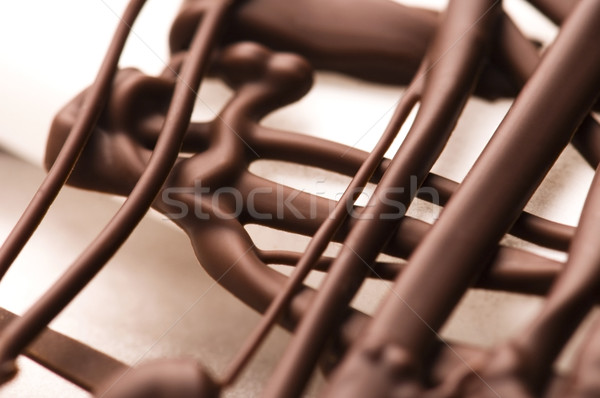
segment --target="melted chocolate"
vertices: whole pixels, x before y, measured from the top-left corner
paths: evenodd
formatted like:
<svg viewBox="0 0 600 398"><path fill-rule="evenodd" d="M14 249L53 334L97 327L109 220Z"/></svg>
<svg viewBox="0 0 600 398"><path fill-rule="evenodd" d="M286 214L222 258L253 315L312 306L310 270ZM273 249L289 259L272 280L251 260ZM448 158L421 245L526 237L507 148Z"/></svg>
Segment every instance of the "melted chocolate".
<svg viewBox="0 0 600 398"><path fill-rule="evenodd" d="M171 32L172 62L159 77L147 76L134 69L114 71L127 34L126 23L121 25L95 83L61 110L52 124L45 161L50 175L0 253L3 274L44 215L63 183L129 197L120 212L66 273L23 317L12 320L0 335L0 364L4 380L15 374L14 359L76 295L112 256L150 206L172 218L189 236L200 264L223 286L266 317L218 381L194 361L164 360L127 370L86 387L107 398L216 396L235 380L276 320L295 334L264 391L266 397L299 396L319 360L332 375L324 396L425 396L446 397L599 395L593 374L599 360L597 332L592 334L570 379L554 375L551 364L595 302L600 263L597 246L600 185L595 177L577 230L522 212L524 205L575 132L574 144L592 166L600 161L600 127L589 114L600 91L600 53L594 39L600 35L600 4L595 0L568 1L538 0L531 2L558 23L566 20L557 39L541 61L536 46L522 36L496 0L452 1L442 15L381 0L315 2L304 0L289 4L271 0L242 1L185 2ZM312 85L312 68L329 69L385 83L410 83L377 147L370 154L312 137L266 128L259 123L271 112L304 96ZM472 286L548 295L544 309L519 336L489 350L455 345L440 346L437 332L466 290ZM522 92L464 182L460 185L430 172L472 92L491 98L514 94L523 86ZM248 165L257 158L284 159L355 176L338 204L269 181L248 172ZM196 89L210 65L210 71L225 81L236 93L214 120L204 123L189 123ZM243 227L250 222L314 237L304 254L258 250ZM397 204L407 207L419 192L396 189L409 186L415 178L417 187L436 188L445 211L433 226L403 215ZM372 319L348 306L365 277L396 279L391 293ZM566 265L498 244L506 232L555 249L570 251ZM420 107L410 131L393 160L382 158L411 109L419 101ZM301 285L311 268L329 271L318 293ZM355 197L368 181L379 183L367 207L353 207ZM321 256L330 240L344 243L335 259ZM266 266L275 263L297 266L290 279ZM132 2L123 19L130 25L144 2ZM409 260L404 263L375 262L380 252ZM238 197L217 194L222 187L235 191L246 206L238 212ZM278 197L293 198L293 207L277 208ZM454 353L471 365L464 370ZM198 181L210 192L197 192ZM177 155L181 149L193 156Z"/></svg>
<svg viewBox="0 0 600 398"><path fill-rule="evenodd" d="M331 396L345 390L349 395L361 390L353 385L369 385L362 380L378 377L379 393L370 392L370 396L386 396L388 391L406 387L409 391L419 390L421 362L437 335L434 331L440 327L469 285L470 280L480 272L482 263L491 249L508 229L587 113L600 92L600 77L597 72L600 62L600 54L591 38L599 34L596 19L600 13L600 3L591 0L582 1L561 32L490 142L445 209L441 217L410 258L406 271L396 282L391 295L383 304L334 376L330 386ZM526 390L505 373L503 367L497 368L492 363L489 380L482 384L478 373L469 372L469 382L459 383L464 395L477 396L495 394L511 396L527 396ZM548 112L548 96L561 89L562 95L557 105L560 112ZM569 91L562 90L562 82L570 78ZM536 381L523 375L531 385ZM576 80L571 77L574 71L578 71ZM507 376L505 382L497 376Z"/></svg>

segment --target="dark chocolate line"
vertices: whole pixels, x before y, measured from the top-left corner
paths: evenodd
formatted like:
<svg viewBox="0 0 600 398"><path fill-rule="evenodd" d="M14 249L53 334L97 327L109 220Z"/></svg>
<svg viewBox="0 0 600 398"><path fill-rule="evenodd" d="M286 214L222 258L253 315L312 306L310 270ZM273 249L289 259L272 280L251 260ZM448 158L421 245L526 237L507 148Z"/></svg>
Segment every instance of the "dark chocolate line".
<svg viewBox="0 0 600 398"><path fill-rule="evenodd" d="M162 132L159 138L154 152L145 171L122 207L94 241L71 266L65 274L21 317L8 326L0 338L0 377L4 380L11 378L16 372L15 359L19 354L64 307L81 291L118 249L145 214L168 175L179 153L180 145L188 125L197 91L202 77L207 67L207 63L218 30L230 5L230 1L222 0L214 3L209 9L194 39L190 55L184 64Z"/></svg>
<svg viewBox="0 0 600 398"><path fill-rule="evenodd" d="M128 369L127 365L113 358L82 343L50 329L44 329L36 340L25 349L24 355L53 372L87 391L98 391L106 381ZM5 309L0 308L0 331L19 317Z"/></svg>
<svg viewBox="0 0 600 398"><path fill-rule="evenodd" d="M514 80L519 87L523 86L535 71L540 61L541 57L537 48L528 40L522 34L511 19L506 16L503 19L502 29L500 30L499 49L495 54L498 59L498 63L504 66L512 75ZM589 114L578 128L571 141L576 150L580 153L591 166L595 169L600 163L600 124Z"/></svg>
<svg viewBox="0 0 600 398"><path fill-rule="evenodd" d="M53 166L33 197L17 223L8 236L0 249L0 279L2 278L35 231L68 178L74 166L82 152L105 105L111 84L115 74L120 56L130 32L131 27L145 3L145 0L136 0L130 2L119 23L96 78L85 99L84 111L78 115L76 122L66 141L62 144Z"/></svg>
<svg viewBox="0 0 600 398"><path fill-rule="evenodd" d="M547 297L541 312L526 328L508 341L494 348L489 356L489 360L479 369L479 373L494 381L500 391L511 385L510 389L518 388L525 391L531 391L533 395L541 395L552 374L552 365L560 352L596 302L597 294L600 283L600 251L596 240L600 234L600 173L596 173L582 212L580 222L572 242L567 263L556 279Z"/></svg>
<svg viewBox="0 0 600 398"><path fill-rule="evenodd" d="M350 176L354 175L363 161L369 156L366 152L334 142L302 134L294 133L255 125L251 137L246 139L262 159L279 160L317 167ZM561 251L567 251L575 228L540 217L524 211L508 233L538 245ZM428 194L428 188L432 188L438 193L439 205L444 206L458 187L458 183L430 172L424 182L421 190L417 193L417 197L431 202L434 198ZM209 144L210 123L191 123L183 143L183 152L196 153L205 151ZM160 126L161 119L153 119L144 121L132 128L132 133L149 149L154 147ZM370 182L378 182L389 165L390 159L384 159L371 178ZM577 137L582 137L587 129L581 127ZM600 136L595 130L592 134L585 134L591 137ZM586 117L586 121L594 119Z"/></svg>
<svg viewBox="0 0 600 398"><path fill-rule="evenodd" d="M440 153L473 86L495 23L495 17L500 8L497 2L484 1L464 3L452 1L424 61L428 66L437 63L426 77L420 108L412 127L376 189L365 210L365 216L358 219L345 241L311 307L300 323L283 357L270 379L264 397L298 397L311 373L329 333L340 320L340 310L345 308L358 289L368 270L362 262L371 263L387 241L397 225L397 220L382 219L381 214L390 214L389 199L405 204L411 201L410 193L404 192L391 193L394 187L406 187L411 177L416 176L420 186ZM354 393L363 395L367 392L358 389ZM452 48L452 56L443 57Z"/></svg>
<svg viewBox="0 0 600 398"><path fill-rule="evenodd" d="M594 38L600 36L600 3L594 0L583 0L564 25L555 43L550 47L538 68L523 90L482 154L446 207L441 217L409 260L406 272L396 281L394 288L395 295L387 299L339 368L331 383L332 392L359 369L378 365L390 371L382 381L386 390L408 385L417 378L420 359L435 339L429 328L436 330L441 326L472 281L482 270L481 266L490 250L510 227L533 192L591 108L600 91L600 52ZM353 384L359 385L372 371L354 379ZM393 350L397 359L385 358L387 350ZM487 386L480 385L480 391L488 391ZM561 96L556 99L552 95L561 91Z"/></svg>
<svg viewBox="0 0 600 398"><path fill-rule="evenodd" d="M24 317L10 324L0 340L4 376L12 372L12 358L62 309L108 260L150 205L168 215L175 209L163 196L169 189L189 188L198 180L212 188L237 187L245 202L255 198L254 188L279 189L285 194L296 195L301 219L309 214L314 199L317 215L307 220L295 219L294 211L287 208L284 219L260 220L245 210L237 218L225 220L233 202L190 193L172 197L209 215L209 221L200 221L195 214L174 221L188 233L200 262L220 283L250 306L268 314L223 378L222 385L233 381L275 319L297 333L269 385L266 396L299 396L320 352L327 352L330 367L337 367L326 396L419 396L426 388L436 387L431 396L479 396L497 390L514 397L539 396L547 381L553 382L549 395L565 387L565 380L547 369L590 306L596 302L597 254L591 237L597 236L593 206L599 184L594 184L574 239L574 228L522 212L523 205L591 106L600 89L600 79L591 72L600 66L600 55L591 42L600 32L589 19L600 16L600 7L589 1L530 0L559 24L577 3L576 22L568 22L540 68L538 50L497 7L493 15L503 20L499 32L491 19L459 41L457 60L443 60L417 88L423 103L411 132L393 161L322 140L262 127L257 124L266 114L301 97L310 88L310 66L297 56L275 53L248 43L221 48L210 71L221 76L237 93L213 122L188 124L190 103L181 103L181 82L172 93L180 70L187 74L199 51L197 43L185 52L193 32L212 23L205 2L186 2L172 30L171 45L174 54L165 73L154 79L132 70L121 71L115 79L108 105L68 183L127 196L139 179L126 205L130 205L127 226L109 224L99 239L108 236L109 246L97 239L63 277ZM435 13L376 0L330 0L315 7L307 0L287 4L274 0L256 0L236 3L228 15L225 43L253 37L280 49L300 51L318 68L333 69L371 80L404 81L413 74L427 47L422 69L431 68L455 43L451 43L492 1L452 1L441 26ZM435 333L464 291L472 286L537 294L549 294L545 310L520 336L489 351L453 345L440 348ZM492 59L480 78L479 92L490 97L514 92L534 75L462 186L428 172L455 123L485 61L486 45L499 33ZM158 388L170 396L217 396L221 388L196 362L167 360L138 367L115 386L98 388L112 398L155 396ZM352 175L359 171L330 219L331 202L261 179L245 170L257 156L292 161ZM445 209L435 227L411 218L380 220L392 198L408 206L415 192L390 197L384 189L408 187L408 176L418 178L418 186L435 188ZM372 321L347 305L372 266L376 277L396 278L395 290L409 309L388 299ZM242 225L256 223L308 235L316 234L306 255L256 250ZM53 126L46 163L53 163L70 132L85 97L83 93L59 114ZM498 241L506 231L534 243L565 251L573 241L567 266L521 250L499 246ZM592 166L600 162L600 126L589 114L571 141ZM362 187L368 180L379 182L372 208L354 209L353 217L342 224L353 188ZM299 286L312 264L330 272L320 293ZM220 46L211 32L204 40L195 83L199 84L211 45ZM346 242L339 258L322 258L322 249L330 239ZM287 279L265 265L276 261L297 265L295 277ZM372 263L379 251L410 258L408 264ZM254 203L263 215L275 215L272 193ZM448 353L455 349L478 374L453 372L460 360ZM560 79L581 68L584 77L563 86L548 76ZM222 271L242 251L239 267L222 279ZM145 183L149 188L141 202L136 204L136 191ZM587 381L579 382L577 392L598 390ZM322 19L327 11L344 10L336 20ZM159 134L163 125L175 124L177 132ZM564 98L551 103L551 90L559 90ZM93 383L108 382L107 372L100 372ZM311 27L297 29L289 15ZM193 155L176 158L176 146ZM216 29L228 5L223 5L222 13L212 21ZM343 345L351 345L349 355L341 359ZM482 391L481 376L492 379ZM509 159L507 147L521 155ZM431 44L429 39L436 26L439 30ZM105 153L109 153L113 163L105 163ZM239 139L252 144L250 152ZM369 223L360 215L374 216ZM153 199L162 187L163 197Z"/></svg>
<svg viewBox="0 0 600 398"><path fill-rule="evenodd" d="M546 295L564 267L562 263L518 249L501 246L490 262L489 268L477 281L473 286L479 288L526 294ZM375 262L372 266L374 273L367 277L388 280L394 280L406 267L406 262ZM300 253L284 251L259 251L258 255L261 260L267 264L277 264L294 266L300 257ZM314 267L316 271L328 272L335 258L328 257L321 257ZM593 300L600 301L600 296L595 295Z"/></svg>
<svg viewBox="0 0 600 398"><path fill-rule="evenodd" d="M341 197L331 212L317 230L307 246L303 255L299 258L294 271L286 280L279 294L276 295L256 327L226 369L222 378L222 385L227 385L233 382L275 324L279 315L292 299L294 294L313 267L322 255L326 248L349 215L349 212L368 182L372 177L414 106L420 97L420 77L417 73L416 83L410 85L402 99L398 104L389 124L373 150L367 157L354 176Z"/></svg>

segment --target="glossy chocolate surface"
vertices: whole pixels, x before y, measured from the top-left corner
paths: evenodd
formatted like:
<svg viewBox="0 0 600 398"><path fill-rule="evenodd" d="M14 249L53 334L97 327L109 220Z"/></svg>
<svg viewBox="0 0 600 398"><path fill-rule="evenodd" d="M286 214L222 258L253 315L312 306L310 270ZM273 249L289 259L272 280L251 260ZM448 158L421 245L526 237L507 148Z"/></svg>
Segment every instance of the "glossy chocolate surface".
<svg viewBox="0 0 600 398"><path fill-rule="evenodd" d="M600 36L600 4L595 0L530 2L562 27L556 40L540 58L539 48L521 34L496 0L451 0L442 14L378 0L326 1L301 0L290 4L273 0L209 1L187 0L175 21L170 36L172 59L160 76L148 76L135 69L114 70L128 29L120 28L96 82L59 111L50 130L45 162L53 189L44 191L41 202L33 203L13 241L6 243L0 256L3 273L31 234L65 179L72 186L129 197L119 212L69 270L23 317L12 320L0 334L0 369L5 380L15 372L14 359L93 278L151 206L167 216L187 233L199 262L216 281L266 317L222 377L211 376L198 363L170 358L131 369L86 387L101 396L116 398L217 396L234 381L276 321L294 334L264 390L264 397L300 397L312 373L321 365L330 376L323 397L495 397L600 396L594 374L599 358L597 329L591 333L571 376L556 375L552 363L595 303L600 274L600 255L597 248L600 184L595 177L577 229L553 222L522 211L532 194L570 140L594 168L600 160L600 127L590 114L600 92L600 51L595 39ZM314 69L334 70L373 81L409 85L377 147L369 154L340 144L260 125L263 117L303 97L311 89ZM544 307L525 330L510 340L488 349L441 343L438 333L466 291L473 286L547 296ZM472 93L489 98L518 94L515 103L461 185L431 172ZM247 170L258 158L291 161L354 176L347 193L337 203L264 179ZM233 89L234 95L212 121L189 122L196 90L207 72L218 77ZM304 253L259 250L243 226L256 224L314 237ZM394 280L390 293L371 318L349 305L366 277ZM434 190L444 210L433 226L403 213L417 195L433 201L427 190ZM499 243L506 233L570 254L565 264ZM420 105L410 131L392 160L382 158L415 103ZM369 180L378 186L366 207L354 206L355 195ZM318 292L301 284L312 268L328 271ZM288 279L267 264L295 264L296 272ZM330 240L344 244L335 259L322 256ZM376 261L381 252L407 261L397 263ZM143 1L133 2L125 20L133 20ZM277 207L281 197L292 198L294 206ZM412 184L422 191L404 189Z"/></svg>

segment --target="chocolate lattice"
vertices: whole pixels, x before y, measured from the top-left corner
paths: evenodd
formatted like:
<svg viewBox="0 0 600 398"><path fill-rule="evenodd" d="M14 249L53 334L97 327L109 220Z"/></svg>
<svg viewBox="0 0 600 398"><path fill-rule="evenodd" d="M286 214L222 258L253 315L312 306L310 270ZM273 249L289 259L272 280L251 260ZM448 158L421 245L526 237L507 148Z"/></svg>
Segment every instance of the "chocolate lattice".
<svg viewBox="0 0 600 398"><path fill-rule="evenodd" d="M23 352L81 387L103 397L213 397L233 383L275 321L294 334L264 391L266 397L300 396L313 370L321 364L329 378L323 396L364 397L600 397L594 374L599 355L595 328L582 349L571 375L555 374L552 364L596 300L600 261L595 238L600 234L599 185L594 179L577 229L523 212L524 206L564 148L571 142L594 168L600 160L599 125L590 113L600 92L600 49L594 41L600 36L600 3L595 0L567 1L530 1L557 23L562 23L560 34L541 59L538 47L519 32L497 0L451 0L443 15L377 0L280 3L274 0L224 1L186 1L171 30L171 61L160 76L148 76L134 69L117 70L116 64L131 25L144 1L131 1L95 83L58 112L51 129L45 161L50 171L38 194L0 251L0 267L5 273L64 183L128 197L122 208L66 273L23 317L6 316L0 344L3 380L15 374L14 360ZM189 235L199 262L218 283L265 316L223 375L212 377L197 362L167 359L133 369L101 353L44 328L87 285L128 236L151 206L169 217ZM312 68L329 69L380 82L409 84L378 144L370 154L316 138L263 126L260 121L270 113L305 96L312 84ZM488 350L440 341L438 331L470 286L547 296L543 309L522 333ZM471 94L492 98L518 93L515 103L461 185L431 172ZM247 166L259 158L291 161L354 176L339 202L307 194L254 175ZM205 74L217 75L235 91L231 99L211 122L190 122L196 92ZM243 226L253 223L314 237L304 253L258 250ZM350 307L350 302L367 277L394 280L390 293L372 318ZM565 264L498 243L506 233L570 254ZM403 214L418 194L445 207L441 217L432 225ZM407 136L393 159L383 157L416 103L420 108ZM311 268L328 272L317 292L301 284ZM354 206L357 195L370 180L378 185L366 207ZM344 243L336 258L322 256L329 241ZM295 270L288 279L267 264L295 265ZM376 260L382 252L408 261L387 263ZM281 198L293 198L294 206L281 207ZM67 361L55 351L73 352Z"/></svg>

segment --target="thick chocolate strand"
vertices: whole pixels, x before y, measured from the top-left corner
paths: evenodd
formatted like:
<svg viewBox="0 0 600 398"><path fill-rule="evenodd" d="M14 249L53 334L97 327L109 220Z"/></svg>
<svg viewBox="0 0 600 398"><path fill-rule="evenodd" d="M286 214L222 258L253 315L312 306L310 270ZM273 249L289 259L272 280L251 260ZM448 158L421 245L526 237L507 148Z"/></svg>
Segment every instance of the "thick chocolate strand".
<svg viewBox="0 0 600 398"><path fill-rule="evenodd" d="M409 7L386 0L330 0L326 1L302 0L286 3L275 0L253 0L240 3L232 15L232 20L226 34L227 43L243 40L257 41L277 51L294 52L306 57L315 68L333 70L373 80L406 84L410 82L417 71L438 22L438 13L428 10ZM185 50L189 44L190 34L202 15L202 4L196 0L186 0L173 25L169 39L172 54Z"/></svg>
<svg viewBox="0 0 600 398"><path fill-rule="evenodd" d="M28 344L38 335L45 325L49 323L96 274L117 250L147 211L170 171L177 157L191 114L198 86L207 66L207 61L214 45L216 34L231 3L227 0L218 0L213 3L195 37L188 60L184 65L161 135L158 140L154 154L128 199L102 232L74 263L69 269L22 317L14 321L5 329L0 338L0 376L4 382L16 373L15 359L23 349Z"/></svg>
<svg viewBox="0 0 600 398"><path fill-rule="evenodd" d="M318 2L314 0L299 0L284 4L276 0L254 0L245 2L234 12L232 22L227 33L227 43L243 40L254 40L278 51L292 51L305 56L316 69L335 71L371 81L389 84L408 84L415 74L441 18L437 12L416 7L409 7L390 0L330 0ZM504 69L494 62L485 66L474 93L485 98L512 97L519 91ZM174 54L186 49L189 42L190 32L200 19L202 13L200 3L195 0L188 0L184 5L173 26L170 36L171 49Z"/></svg>
<svg viewBox="0 0 600 398"><path fill-rule="evenodd" d="M441 217L409 260L406 272L400 277L361 338L338 369L331 385L331 395L359 389L361 384L379 368L374 365L380 364L390 372L384 378L388 390L403 385L402 379L413 369L416 359L424 355L438 336L433 332L439 329L472 281L482 271L482 266L489 252L516 219L519 213L589 110L600 92L600 49L595 41L600 34L600 3L595 0L583 0L565 24L559 36L522 92L461 186L446 207ZM559 99L553 97L556 92L562 93Z"/></svg>
<svg viewBox="0 0 600 398"><path fill-rule="evenodd" d="M540 61L540 55L538 49L528 40L522 34L511 19L505 16L500 34L499 45L499 50L495 53L499 64L504 66L507 70L511 72L514 81L521 87L524 85L534 72ZM589 114L578 128L572 139L572 144L591 166L595 169L600 163L600 123L590 115Z"/></svg>
<svg viewBox="0 0 600 398"><path fill-rule="evenodd" d="M514 391L527 391L536 396L541 393L552 373L552 365L556 358L582 321L596 302L597 294L600 283L600 251L596 240L600 234L600 173L596 173L582 212L578 226L569 251L569 257L565 267L559 275L548 295L541 313L521 332L507 342L492 350L486 363L477 370L478 374L486 379L497 392L516 397Z"/></svg>
<svg viewBox="0 0 600 398"><path fill-rule="evenodd" d="M330 1L323 2L317 7L312 6L311 0L295 1L293 6L280 4L275 0L256 0L244 3L234 14L234 20L229 31L230 40L255 39L279 50L294 51L304 55L316 68L333 70L356 75L372 80L406 84L413 75L437 24L435 13L404 6L386 0ZM538 49L514 27L512 20L505 14L505 21L514 28L509 35L501 32L498 49L492 52L492 64L485 70L481 80L480 93L490 96L515 95L534 70L539 60ZM192 0L185 3L174 24L170 37L172 52L180 52L189 44L190 33L201 18L202 5ZM581 130L576 133L573 144L595 168L600 160L600 125L589 117ZM572 0L536 0L536 5L550 16L559 15L557 22L561 22L576 3ZM517 60L526 73L515 74L507 60ZM337 15L335 30L331 25L331 20L323 15ZM309 25L303 25L297 29L291 29L299 21L310 21ZM399 74L398 65L412 65L405 71Z"/></svg>
<svg viewBox="0 0 600 398"><path fill-rule="evenodd" d="M366 152L337 143L306 135L269 128L256 124L248 141L260 159L280 160L317 167L347 175L352 177L368 156ZM524 211L508 233L535 244L557 250L567 251L575 227L548 220ZM458 187L458 183L430 172L426 178L421 189L417 193L417 197L429 201L440 200L436 205L444 206ZM209 144L208 133L210 123L191 123L183 143L183 151L192 153L203 152ZM138 137L147 148L153 148L160 129L161 119L151 119L136 127L132 132L134 136ZM389 159L384 159L371 178L371 182L378 182L389 165ZM430 195L430 187L438 193L437 198ZM586 122L593 118L586 118ZM583 132L581 127L578 132Z"/></svg>
<svg viewBox="0 0 600 398"><path fill-rule="evenodd" d="M109 356L73 339L59 333L51 329L46 328L40 335L23 353L27 357L87 391L97 391L105 381L129 368L127 365ZM0 309L0 331L18 316L4 309Z"/></svg>
<svg viewBox="0 0 600 398"><path fill-rule="evenodd" d="M220 394L220 388L197 362L191 359L162 359L147 362L112 380L108 380L104 388L96 392L95 398L218 398Z"/></svg>
<svg viewBox="0 0 600 398"><path fill-rule="evenodd" d="M378 186L363 215L357 221L317 295L310 309L300 323L283 357L272 376L265 392L266 397L292 397L300 395L331 329L340 321L340 311L347 306L368 272L368 266L389 239L401 215L390 201L407 204L411 201L410 193L397 187L406 187L411 177L416 176L419 186L442 149L471 90L493 30L499 2L483 1L473 2L453 1L425 59L427 74L420 108L412 127Z"/></svg>
<svg viewBox="0 0 600 398"><path fill-rule="evenodd" d="M348 216L354 203L372 177L414 106L420 95L418 91L420 87L418 80L421 77L417 74L417 82L411 85L400 101L387 128L373 150L364 161L330 214L324 221L314 235L297 263L294 271L286 281L280 293L276 296L263 315L259 323L242 347L238 354L226 369L222 381L223 385L230 384L238 375L274 325L283 308L289 304L294 294L327 247Z"/></svg>
<svg viewBox="0 0 600 398"><path fill-rule="evenodd" d="M546 295L554 282L563 270L564 264L520 249L501 247L490 261L489 268L475 283L474 287L479 288L527 294ZM369 277L377 279L392 280L405 270L407 264L403 262L376 262L372 264L373 272ZM284 251L259 251L258 256L265 264L295 265L301 257L300 253ZM313 269L320 271L328 272L335 258L321 257ZM406 229L406 234L415 233L420 241L424 235L420 229ZM594 301L600 301L600 296L594 296ZM404 222L411 220L407 218Z"/></svg>
<svg viewBox="0 0 600 398"><path fill-rule="evenodd" d="M526 0L540 10L543 14L547 16L554 22L560 25L567 17L576 7L580 0Z"/></svg>
<svg viewBox="0 0 600 398"><path fill-rule="evenodd" d="M381 202L386 202L380 208L354 209L353 217L341 225L327 219L332 202L276 184L253 175L247 169L248 163L258 158L282 159L316 166L353 175L368 155L333 143L325 143L320 140L261 127L257 124L264 115L303 94L308 88L307 72L311 68L304 62L289 54L275 54L247 43L234 46L235 50L225 49L214 58L215 62L212 72L219 74L235 89L234 97L213 122L191 124L181 146L185 151L192 152L178 157L175 167L162 187L162 196L151 204L171 218L178 204L195 211L183 219L174 219L189 235L199 260L212 277L257 311L265 311L275 297L277 307L282 308L280 323L291 331L305 314L314 321L316 312L329 310L334 319L321 318L322 323L312 322L317 334L316 340L305 339L302 350L283 359L295 358L294 372L299 371L299 377L292 376L294 385L284 387L293 395L301 392L307 372L314 368L315 359L319 349L312 350L311 345L324 346L324 337L332 344L321 350L328 356L326 368L331 370L340 363L341 356L367 323L367 316L348 309L349 299L367 274L358 265L370 266L372 276L397 280L402 287L400 273L419 280L419 271L414 270L415 257L432 270L434 265L425 263L422 248L417 250L408 267L404 264L372 263L379 250L405 259L422 243L431 248L427 235L436 234L427 223L407 217L394 224L385 220L372 223L373 229L368 231L363 217L380 215L386 204L401 216L400 204L406 208L415 194L443 206L450 202L448 209L456 209L455 201L465 202L466 194L456 193L458 184L427 172L426 167L420 168L418 157L428 158L423 162L431 164L430 157L435 157L443 145L444 137L439 137L430 150L419 151L419 135L414 132L428 130L418 116L416 126L407 139L414 146L404 152L407 159L405 165L413 163L417 181L416 186L434 187L438 191L433 198L425 192L414 191L411 175L411 192L392 196L381 193L384 188L399 188L399 183L391 184L394 168L402 161L384 159L379 165L372 164L374 172L371 181L382 181L376 192ZM472 271L466 272L462 263L458 264L458 274L471 279L473 286L546 295L551 284L556 283L544 313L523 334L506 345L501 345L491 352L454 345L441 349L433 334L410 335L410 330L418 330L415 319L403 315L388 325L381 335L398 334L404 338L402 347L384 339L372 339L365 349L365 333L335 374L332 387L336 396L377 396L380 388L382 396L404 395L409 396L445 397L458 395L462 397L494 395L497 390L508 396L525 397L539 392L546 379L553 376L552 393L565 382L539 363L551 362L576 325L560 325L560 319L582 315L588 307L598 299L591 289L593 276L587 279L572 272L574 259L563 273L564 264L542 258L526 251L499 246L495 242L485 246L476 244L474 256L479 256L480 264L470 266ZM156 144L177 75L189 54L185 51L178 51L169 63L169 68L157 79L129 70L117 75L106 112L102 117L95 132L68 183L88 188L127 195L146 168L153 148L160 148ZM292 14L299 9L308 14L351 7L353 13L360 9L352 3L333 1L314 7L310 0L304 0L283 6L272 0L254 0L242 3L232 10L227 39L233 40L246 29L249 34L265 35L262 40L272 43L280 41L282 47L299 46L297 50L306 53L318 67L336 69L370 79L378 78L368 75L378 70L398 68L397 62L384 63L380 60L376 62L385 67L367 65L377 57L371 57L364 66L356 53L347 53L347 47L336 44L332 51L322 51L329 45L327 41L320 40L315 32L329 24L306 18L316 29L300 29L304 35L297 36L293 24L278 21L285 26L277 28L264 23L287 12ZM304 286L291 294L294 287L310 264L306 257L295 278L290 280L267 267L266 263L277 261L294 265L301 256L295 253L267 252L257 249L243 227L246 223L255 223L309 235L315 233L324 219L328 224L330 235L335 240L346 240L346 253L337 259L323 258L317 250L310 253L320 269L327 270L333 269L323 288L331 294L335 289L331 280L338 278L340 296L329 302L325 293L313 300L314 292ZM118 398L173 396L184 397L217 396L221 388L195 361L164 361L144 365L115 382L111 381L101 391L102 396ZM505 59L495 59L490 68L499 80L484 78L483 82L494 81L493 93L502 85L495 85L507 77L506 72L510 72L517 87L525 83L539 64L538 50L516 28L508 17L504 16L504 23L498 40L501 50L492 52L498 57L499 52L505 52ZM534 242L565 251L573 235L573 228L513 209L507 216L516 222L503 230ZM355 49L366 43L373 42L379 29L387 35L393 32L370 23L374 17L384 25L398 19L393 10L405 9L385 2L367 0L360 3L369 5L359 28L351 28L346 14L336 20L337 28L324 36L334 37L359 31L365 40L356 40L349 46ZM451 91L446 88L438 99L424 98L420 113L421 118L426 115L432 123L448 123L439 130L451 129L464 100L465 92L443 95ZM588 116L579 129L573 143L591 165L596 165L600 159L598 123ZM469 281L460 280L456 288L443 286L439 289L435 281L420 288L435 287L431 290L419 293L409 292L414 297L432 294L432 300L443 296L442 302L430 304L440 306L425 315L434 318L433 329L443 322L446 307L454 306L455 296L444 296L449 290L464 291L460 284L471 286ZM222 187L236 188L245 204L255 205L259 216L243 209L240 215L227 219L236 204L220 195L191 193L192 185L199 181L206 184L213 190ZM53 135L46 163L52 163L72 127L71 118L78 113L85 97L83 93L66 112L61 111L62 120L58 122L60 133ZM204 25L209 14L206 2L187 2L178 23L191 32L196 30L200 18ZM267 327L260 329L255 338L239 354L242 359L233 365L233 370L228 372L221 384L228 384L244 366L257 342L277 316L278 309L271 309L262 322ZM425 19L414 18L414 25L405 25L390 36L393 40L404 31L416 35L433 30L438 24L425 22L436 13L416 11L406 8L405 19L411 15L421 15ZM524 171L515 165L511 170L520 170L515 176L519 188L506 187L506 178L495 181L514 198L519 189L531 189L532 183L523 181L531 177L528 169ZM557 20L564 11L555 11L566 5L550 0L531 1ZM284 209L282 218L273 204L280 199L273 193L282 191L284 198L294 198L291 208ZM449 242L466 242L464 236L472 233L475 240L479 239L473 228L467 231L454 230L455 236L448 233L445 238ZM452 86L453 81L446 81L438 76L422 86L431 92L447 83ZM477 370L479 376L469 373L451 371L462 364L461 360L465 360ZM437 62L437 57L429 57L434 52L444 52L434 43L422 65L430 67ZM375 52L386 57L397 53L384 54L391 47L385 39ZM448 276L452 269L436 274L430 274L430 278L445 278L445 283L454 282ZM415 47L408 50L406 54L417 54L427 41L415 40ZM474 64L464 65L458 60L455 64L460 73L474 69ZM546 103L550 113L562 113L561 104ZM591 257L586 260L580 260L576 268L591 271L594 266L583 266ZM348 248L360 254L362 264L355 258L354 266ZM492 226L481 230L485 240L496 228ZM457 225L473 225L470 214ZM449 243L450 261L453 255L461 250ZM170 196L173 190L188 189L186 194ZM207 222L196 214L197 208L210 218ZM439 251L431 255L441 261L447 260ZM492 380L489 385L482 385L479 375ZM369 178L360 174L351 184L363 179L362 186ZM503 202L496 190L492 203ZM500 215L491 214L488 218L493 225ZM558 322L558 326L549 332L543 329ZM465 357L458 358L449 354L455 350ZM445 108L446 102L454 102L455 109ZM112 161L105 165L105 156L109 152ZM572 303L583 303L571 313ZM398 77L415 66L410 66L403 72L396 70ZM339 161L334 160L340 152L345 154ZM365 236L377 243L364 243ZM324 307L309 309L312 304L318 306L325 303ZM424 391L439 383L439 387L431 391ZM344 262L352 269L341 270ZM565 118L571 117L575 112L572 108ZM281 294L281 287L288 285L288 290ZM270 221L261 219L265 216L274 216ZM573 287L586 285L587 289L582 290ZM542 157L543 148L534 154ZM542 138L535 136L534 142L541 142ZM516 159L515 163L527 163L522 159ZM324 244L318 235L314 241ZM485 359L483 366L477 361L481 358ZM569 86L568 94L577 89ZM419 303L427 309L430 303ZM339 382L340 378L347 377L348 381ZM389 15L379 13L389 9ZM481 57L474 57L479 62L484 62ZM574 245L583 240L579 238L574 241ZM479 173L481 180L488 178ZM539 111L535 103L532 110ZM468 181L470 187L478 185ZM265 189L272 193L263 195ZM347 202L342 200L338 207ZM570 7L576 2L570 1ZM396 170L396 176L402 174ZM302 323L298 329L302 332Z"/></svg>

